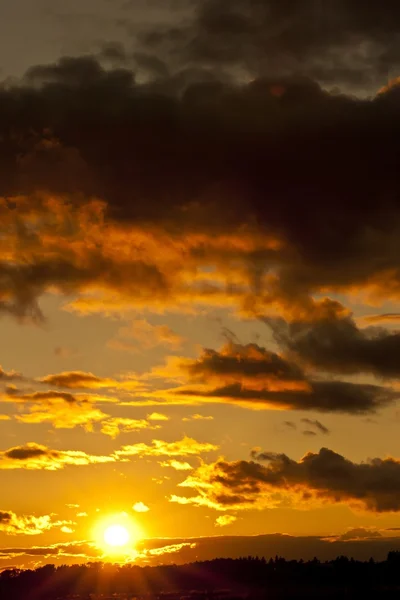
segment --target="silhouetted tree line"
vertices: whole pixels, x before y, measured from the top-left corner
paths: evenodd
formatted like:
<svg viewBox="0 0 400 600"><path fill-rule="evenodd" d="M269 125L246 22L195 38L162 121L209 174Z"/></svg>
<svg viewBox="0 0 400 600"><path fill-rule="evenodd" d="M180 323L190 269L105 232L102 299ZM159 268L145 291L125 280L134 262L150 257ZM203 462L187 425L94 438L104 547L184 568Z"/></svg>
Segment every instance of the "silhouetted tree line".
<svg viewBox="0 0 400 600"><path fill-rule="evenodd" d="M202 598L217 600L239 598L273 599L278 598L400 598L400 552L394 551L389 553L386 561L376 563L372 558L366 563L342 556L331 561L321 562L316 558L310 561L287 560L279 556L269 559L249 556L237 559L219 559L182 565L166 565L141 567L133 564L119 565L100 563L56 567L50 564L34 570L8 569L0 574L0 600L51 600L73 598L87 599L96 596L133 598L143 596L152 596L159 600L190 599L194 600Z"/></svg>

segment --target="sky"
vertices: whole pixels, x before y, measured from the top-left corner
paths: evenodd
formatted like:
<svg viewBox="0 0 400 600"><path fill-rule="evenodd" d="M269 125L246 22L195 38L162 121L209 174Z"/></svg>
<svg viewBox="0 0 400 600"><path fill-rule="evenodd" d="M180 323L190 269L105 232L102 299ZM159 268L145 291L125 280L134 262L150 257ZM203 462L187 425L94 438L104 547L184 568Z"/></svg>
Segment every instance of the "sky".
<svg viewBox="0 0 400 600"><path fill-rule="evenodd" d="M399 436L400 316L399 107L399 6L393 2L367 7L361 2L224 0L116 1L3 0L0 6L0 376L0 568L92 560L131 561L148 564L281 550L293 557L350 553L381 556L389 547L400 547L400 443ZM103 537L115 525L127 531L130 541L115 550Z"/></svg>

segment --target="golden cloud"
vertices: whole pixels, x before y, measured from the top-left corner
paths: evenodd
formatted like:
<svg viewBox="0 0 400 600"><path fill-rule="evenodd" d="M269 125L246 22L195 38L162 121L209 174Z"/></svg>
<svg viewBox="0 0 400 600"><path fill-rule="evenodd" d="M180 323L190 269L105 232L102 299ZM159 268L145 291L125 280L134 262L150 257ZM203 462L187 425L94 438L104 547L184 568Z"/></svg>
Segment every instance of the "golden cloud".
<svg viewBox="0 0 400 600"><path fill-rule="evenodd" d="M16 469L39 470L47 470L54 471L62 469L67 466L84 466L94 464L102 464L116 461L118 459L114 456L90 455L82 451L76 451L70 450L66 451L58 450L54 450L42 445L34 443L28 443L22 446L17 446L4 451L0 452L0 470L12 470Z"/></svg>
<svg viewBox="0 0 400 600"><path fill-rule="evenodd" d="M308 452L300 461L294 461L284 454L252 451L253 460L228 462L222 458L211 464L203 464L183 481L180 486L194 491L195 495L189 496L171 496L169 501L178 503L209 507L220 511L257 509L281 507L309 507L310 505L343 503L355 508L376 512L400 512L400 461L393 458L375 458L362 463L355 463L325 447L317 453Z"/></svg>
<svg viewBox="0 0 400 600"><path fill-rule="evenodd" d="M186 471L191 470L194 468L187 462L180 461L172 459L171 460L165 461L159 463L161 467L165 467L172 468L178 471Z"/></svg>
<svg viewBox="0 0 400 600"><path fill-rule="evenodd" d="M132 445L127 445L116 451L114 455L118 458L134 456L196 456L201 454L217 450L218 446L212 443L200 442L188 437L184 437L183 439L175 442L168 442L160 440L153 440L151 445L140 443Z"/></svg>
<svg viewBox="0 0 400 600"><path fill-rule="evenodd" d="M145 513L149 511L150 509L147 505L142 502L138 502L134 504L132 508L135 512L141 513Z"/></svg>
<svg viewBox="0 0 400 600"><path fill-rule="evenodd" d="M216 518L215 524L216 526L223 527L233 524L237 519L237 517L232 515L222 515Z"/></svg>
<svg viewBox="0 0 400 600"><path fill-rule="evenodd" d="M152 430L159 429L161 425L155 425L147 420L143 419L119 418L109 418L101 422L101 432L106 435L110 436L112 438L116 438L120 433L124 433L143 430L145 429Z"/></svg>
<svg viewBox="0 0 400 600"><path fill-rule="evenodd" d="M54 520L52 515L35 516L33 515L18 515L12 511L0 510L0 531L9 535L38 535L54 528L60 528L61 530L71 524L71 521Z"/></svg>

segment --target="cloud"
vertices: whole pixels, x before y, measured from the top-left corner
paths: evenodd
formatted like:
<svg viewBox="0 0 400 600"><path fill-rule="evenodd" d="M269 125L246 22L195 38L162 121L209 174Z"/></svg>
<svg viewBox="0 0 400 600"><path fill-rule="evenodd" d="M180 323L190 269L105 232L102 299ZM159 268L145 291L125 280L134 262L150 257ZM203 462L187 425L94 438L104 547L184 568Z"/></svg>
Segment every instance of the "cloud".
<svg viewBox="0 0 400 600"><path fill-rule="evenodd" d="M251 555L273 557L277 554L288 559L311 560L317 555L321 561L333 560L339 556L352 556L357 560L368 561L371 556L377 561L385 561L389 550L399 550L399 540L393 537L387 538L365 539L338 541L334 538L327 539L316 536L292 536L279 533L275 534L252 536L226 536L222 535L187 539L160 539L140 540L137 545L136 564L159 564L161 555L163 563L167 563L170 553L172 564L185 564L217 558L238 558ZM11 559L19 557L33 557L37 560L61 564L71 563L76 564L77 560L93 562L105 558L102 550L93 543L86 541L70 541L44 546L6 547L0 548L0 557Z"/></svg>
<svg viewBox="0 0 400 600"><path fill-rule="evenodd" d="M242 345L233 343L228 343L219 351L204 349L198 361L188 361L182 364L182 370L187 371L191 380L195 381L216 380L218 384L222 381L227 385L237 382L239 377L241 382L255 383L260 382L274 390L307 389L302 372L295 365L288 362L282 357L255 344Z"/></svg>
<svg viewBox="0 0 400 600"><path fill-rule="evenodd" d="M180 380L184 385L161 392L157 392L157 397L163 395L167 400L181 397L196 402L222 402L233 403L254 409L309 410L355 414L374 412L395 402L398 395L397 391L389 387L335 380L311 379L294 363L256 344L245 345L229 343L220 350L204 349L197 360L178 358L170 359L164 367L153 369L153 375L173 380Z"/></svg>
<svg viewBox="0 0 400 600"><path fill-rule="evenodd" d="M19 381L24 379L22 375L22 374L12 370L13 371L6 372L0 365L0 382Z"/></svg>
<svg viewBox="0 0 400 600"><path fill-rule="evenodd" d="M59 529L64 533L65 533L69 534L74 532L74 531L71 527L65 526L63 526Z"/></svg>
<svg viewBox="0 0 400 600"><path fill-rule="evenodd" d="M291 460L287 455L267 452L253 452L253 461L226 462L223 458L212 464L203 464L184 481L179 486L193 490L197 495L188 497L172 496L170 500L178 503L205 506L219 510L233 510L282 506L300 506L315 503L341 503L373 512L400 512L400 461L393 458L375 458L362 463L354 463L329 449L323 448L317 453L308 452L300 461ZM263 465L260 461L268 463Z"/></svg>
<svg viewBox="0 0 400 600"><path fill-rule="evenodd" d="M0 532L10 535L38 535L54 528L60 528L61 530L71 523L70 521L53 520L53 515L44 515L39 517L32 515L18 515L12 511L0 510Z"/></svg>
<svg viewBox="0 0 400 600"><path fill-rule="evenodd" d="M161 413L155 412L152 413L148 415L147 416L147 420L152 421L168 421L169 419L169 417Z"/></svg>
<svg viewBox="0 0 400 600"><path fill-rule="evenodd" d="M110 378L102 378L91 373L80 371L68 371L55 374L51 374L37 380L39 382L44 384L61 388L76 390L77 389L95 389L108 388L123 389L127 390L134 389L139 386L139 382L131 379L118 380Z"/></svg>
<svg viewBox="0 0 400 600"><path fill-rule="evenodd" d="M114 462L118 459L113 456L89 455L82 451L71 451L54 450L42 445L34 443L28 443L24 445L11 448L5 451L0 452L0 469L11 470L17 469L38 470L49 470L54 471L63 469L66 466L83 466L93 464L100 464Z"/></svg>
<svg viewBox="0 0 400 600"><path fill-rule="evenodd" d="M151 446L144 443L140 443L132 445L127 445L116 451L115 455L118 459L131 456L167 456L171 457L180 456L197 456L203 453L207 453L217 450L218 446L211 443L203 442L199 442L190 437L185 437L175 442L168 442L160 440L153 440Z"/></svg>
<svg viewBox="0 0 400 600"><path fill-rule="evenodd" d="M397 378L400 373L400 361L398 357L400 349L400 334L380 327L368 327L360 330L351 317L338 317L335 313L320 319L288 322L278 319L265 319L272 329L277 342L284 348L312 367L335 373L348 374L366 373L382 377Z"/></svg>
<svg viewBox="0 0 400 600"><path fill-rule="evenodd" d="M307 418L303 418L302 417L301 422L313 427L319 432L323 434L328 434L330 433L328 428L321 423L321 422L317 420L312 420Z"/></svg>
<svg viewBox="0 0 400 600"><path fill-rule="evenodd" d="M68 372L64 372L57 374L48 375L38 380L41 383L52 386L71 389L95 389L105 387L112 387L112 380L100 378L90 373L79 371L70 371Z"/></svg>
<svg viewBox="0 0 400 600"><path fill-rule="evenodd" d="M136 319L128 326L123 327L118 330L117 336L108 342L109 347L119 350L129 350L135 352L152 349L160 345L163 345L176 350L180 348L184 342L184 338L175 333L167 325L153 325L145 319ZM136 343L128 342L135 339Z"/></svg>
<svg viewBox="0 0 400 600"><path fill-rule="evenodd" d="M215 525L221 527L227 526L233 524L237 519L238 518L232 515L222 515L216 518Z"/></svg>
<svg viewBox="0 0 400 600"><path fill-rule="evenodd" d="M159 463L161 467L167 467L172 468L178 471L184 471L191 470L194 468L187 462L180 461L172 459L171 460L165 461Z"/></svg>
<svg viewBox="0 0 400 600"><path fill-rule="evenodd" d="M1 140L1 174L2 258L0 268L0 311L23 320L43 320L39 299L48 291L68 295L70 310L111 312L172 309L196 312L202 305L227 306L248 314L308 312L314 294L362 291L375 299L400 297L398 261L400 220L395 202L399 186L392 148L396 145L398 116L398 86L365 100L323 90L313 78L294 76L292 67L277 74L268 57L268 68L250 74L250 63L243 67L247 82L234 83L222 73L217 52L216 67L188 64L179 74L138 83L129 69L106 69L93 57L65 57L56 64L33 67L22 81L1 89ZM192 47L207 38L207 52L220 45L243 57L249 47L258 52L266 45L265 31L280 23L271 43L282 29L289 36L288 16L276 3L250 11L253 2L243 0L237 9L210 3L199 10ZM309 28L308 10L299 9L289 21ZM247 25L260 31L256 44L246 37ZM99 141L106 134L114 150L112 158ZM356 41L357 73L371 73L371 69L359 68L360 41ZM314 46L309 54L322 70L320 54ZM352 11L344 7L340 12L349 13L353 29L360 26ZM327 66L338 56L347 56L332 49ZM229 31L236 20L241 35ZM375 173L370 182L365 180L365 172ZM335 163L335 179L331 177L331 165ZM316 38L305 34L302 43ZM341 36L347 30L335 25ZM290 57L300 57L297 47ZM331 141L321 147L321 138Z"/></svg>
<svg viewBox="0 0 400 600"><path fill-rule="evenodd" d="M368 323L390 323L394 322L395 323L400 320L400 313L384 313L382 314L368 315L360 318L359 320Z"/></svg>
<svg viewBox="0 0 400 600"><path fill-rule="evenodd" d="M32 424L49 423L57 429L71 429L78 426L82 426L87 431L93 431L94 424L101 422L109 416L99 409L94 407L93 404L85 399L81 400L77 398L75 401L71 402L59 396L54 400L50 400L51 396L47 396L45 405L28 404L29 412L14 415L16 420L22 423Z"/></svg>
<svg viewBox="0 0 400 600"><path fill-rule="evenodd" d="M96 403L108 403L117 402L116 397L102 396L96 394L74 393L56 390L38 391L23 391L15 387L8 386L4 395L0 396L2 401L24 406L15 417L17 421L30 424L51 423L56 429L69 429L80 426L88 431L92 431L95 424L108 418L110 416L97 408Z"/></svg>
<svg viewBox="0 0 400 600"><path fill-rule="evenodd" d="M109 418L101 422L101 432L104 434L109 436L114 439L120 434L147 429L154 430L160 428L160 425L155 425L144 419L136 419L116 417L117 418Z"/></svg>
<svg viewBox="0 0 400 600"><path fill-rule="evenodd" d="M192 415L191 416L182 418L182 420L186 422L190 421L194 421L203 420L201 421L208 420L214 420L214 417L210 415L202 415L197 413Z"/></svg>
<svg viewBox="0 0 400 600"><path fill-rule="evenodd" d="M391 1L384 5L365 8L361 3L349 4L343 0L327 5L317 5L311 0L283 6L278 0L269 0L257 4L250 0L241 0L234 4L217 0L207 0L195 3L196 9L191 20L187 17L171 25L149 29L142 32L141 42L150 57L161 56L170 70L185 67L222 71L228 74L248 74L252 76L263 73L282 74L304 73L329 85L345 85L354 89L375 87L385 80L389 71L397 73L400 59L396 44L398 32L397 21L399 15L398 6Z"/></svg>
<svg viewBox="0 0 400 600"><path fill-rule="evenodd" d="M24 555L31 556L48 558L51 557L63 557L82 558L87 560L100 559L103 553L96 547L94 543L77 541L79 542L57 543L52 545L44 546L18 547L16 548L4 547L0 549L0 555L12 558Z"/></svg>
<svg viewBox="0 0 400 600"><path fill-rule="evenodd" d="M150 509L147 505L142 502L138 502L134 504L132 508L135 512L141 513L145 513L149 511Z"/></svg>
<svg viewBox="0 0 400 600"><path fill-rule="evenodd" d="M336 538L337 540L344 541L352 540L369 539L373 539L382 538L382 534L377 530L370 528L354 528L350 529Z"/></svg>

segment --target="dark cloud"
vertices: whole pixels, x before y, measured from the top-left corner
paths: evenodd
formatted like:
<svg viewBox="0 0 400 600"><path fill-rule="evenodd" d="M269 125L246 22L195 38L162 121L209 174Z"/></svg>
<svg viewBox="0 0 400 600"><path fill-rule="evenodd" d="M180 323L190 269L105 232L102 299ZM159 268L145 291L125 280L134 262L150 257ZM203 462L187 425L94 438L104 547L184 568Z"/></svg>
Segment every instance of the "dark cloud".
<svg viewBox="0 0 400 600"><path fill-rule="evenodd" d="M354 463L329 449L323 448L317 453L308 452L300 461L293 460L284 454L254 451L252 455L257 462L240 461L234 462L218 461L212 465L199 468L183 485L197 490L203 499L199 501L199 497L187 500L193 503L204 503L204 494L208 494L207 499L209 505L222 508L246 508L279 505L285 497L290 499L294 504L313 501L334 503L341 502L358 506L373 512L400 511L400 462L391 458L383 459L375 458L363 463ZM265 466L258 461L267 462Z"/></svg>
<svg viewBox="0 0 400 600"><path fill-rule="evenodd" d="M12 513L8 512L0 511L0 523L8 523L10 522L12 517Z"/></svg>
<svg viewBox="0 0 400 600"><path fill-rule="evenodd" d="M100 559L102 555L101 551L91 543L85 541L81 542L59 543L48 546L8 547L4 547L0 549L0 556L14 557L26 555L26 556L45 557L65 557L84 558L88 560L96 558Z"/></svg>
<svg viewBox="0 0 400 600"><path fill-rule="evenodd" d="M358 328L354 320L350 317L340 318L335 314L328 317L311 321L296 321L289 323L278 319L263 319L271 326L278 343L311 366L331 372L352 374L357 373L368 373L381 377L388 377L397 378L400 374L400 334L381 327L369 327L362 329Z"/></svg>
<svg viewBox="0 0 400 600"><path fill-rule="evenodd" d="M239 375L245 380L268 380L284 382L301 381L305 378L303 373L296 365L289 362L279 355L253 343L245 345L233 342L226 344L219 352L212 349L204 349L199 360L188 363L186 369L193 380L207 380L217 377L227 378Z"/></svg>
<svg viewBox="0 0 400 600"><path fill-rule="evenodd" d="M364 414L370 412L374 412L395 402L398 397L398 393L386 387L366 384L357 384L339 381L315 381L310 383L310 391L283 391L279 392L262 389L256 390L237 384L221 387L206 391L193 389L186 389L176 390L175 393L182 396L224 400L248 405L272 407L290 410L314 410L322 412L333 412L353 414Z"/></svg>
<svg viewBox="0 0 400 600"><path fill-rule="evenodd" d="M367 384L313 379L306 376L296 365L256 344L243 345L230 343L226 345L219 351L205 349L198 360L193 361L189 360L178 362L179 369L188 375L188 385L170 390L171 394L195 398L246 404L250 407L283 408L290 410L314 410L322 412L337 412L355 414L373 412L394 402L398 395L396 391L388 387ZM305 420L307 424L316 427L321 433L328 433L327 429L318 421ZM170 377L176 377L176 372L172 369Z"/></svg>
<svg viewBox="0 0 400 600"><path fill-rule="evenodd" d="M95 296L75 304L82 312L91 310L97 297L97 310L137 304L161 307L196 302L233 305L246 312L264 314L270 306L285 311L306 313L316 309L309 295L329 289L337 291L359 288L378 297L400 295L399 245L400 233L397 143L400 127L399 90L396 86L368 101L325 92L311 78L270 75L236 85L215 74L189 69L177 75L161 76L162 66L153 64L154 80L140 84L128 68L105 69L93 56L61 59L57 64L32 67L20 85L3 85L0 91L0 190L2 225L8 250L0 263L0 311L22 318L42 318L38 300L50 287L69 295L88 294ZM208 3L203 21L209 29L219 10ZM227 29L243 26L237 16L227 22ZM131 243L140 234L143 246ZM282 14L276 4L270 10ZM201 269L213 267L206 275Z"/></svg>
<svg viewBox="0 0 400 600"><path fill-rule="evenodd" d="M13 371L6 372L0 365L0 382L2 382L7 381L5 382L13 381L18 380L16 381L22 380L24 379L22 375L22 374L12 370Z"/></svg>
<svg viewBox="0 0 400 600"><path fill-rule="evenodd" d="M47 456L49 453L48 449L46 448L34 445L27 445L13 448L5 452L4 455L7 458L18 460L23 460L40 457ZM57 457L57 453L54 453L54 457Z"/></svg>
<svg viewBox="0 0 400 600"><path fill-rule="evenodd" d="M162 53L175 68L190 65L255 75L267 72L277 75L290 75L296 73L304 73L329 85L346 85L367 90L383 84L392 70L396 73L400 60L398 45L400 29L397 24L399 13L398 5L393 1L368 7L358 1L351 3L341 0L316 1L306 0L300 3L290 0L239 0L233 4L227 0L204 0L197 2L197 8L191 21L186 18L182 23L145 32L141 35L141 42L156 55Z"/></svg>
<svg viewBox="0 0 400 600"><path fill-rule="evenodd" d="M378 530L362 528L355 528L347 531L336 538L338 540L344 541L362 539L366 539L383 538L382 534Z"/></svg>
<svg viewBox="0 0 400 600"><path fill-rule="evenodd" d="M51 402L60 400L71 405L83 400L70 393L56 390L52 390L41 392L31 392L25 393L22 391L18 391L15 387L7 390L8 395L16 402L18 401L26 403L51 404Z"/></svg>
<svg viewBox="0 0 400 600"><path fill-rule="evenodd" d="M47 375L39 380L42 383L55 386L57 387L73 389L82 389L86 388L93 389L112 386L112 381L104 378L100 378L94 374L80 371L69 371L56 374Z"/></svg>
<svg viewBox="0 0 400 600"><path fill-rule="evenodd" d="M315 428L318 432L325 434L329 434L330 433L328 428L321 423L321 422L317 420L313 420L306 418L302 418L301 421L306 424L310 426Z"/></svg>

